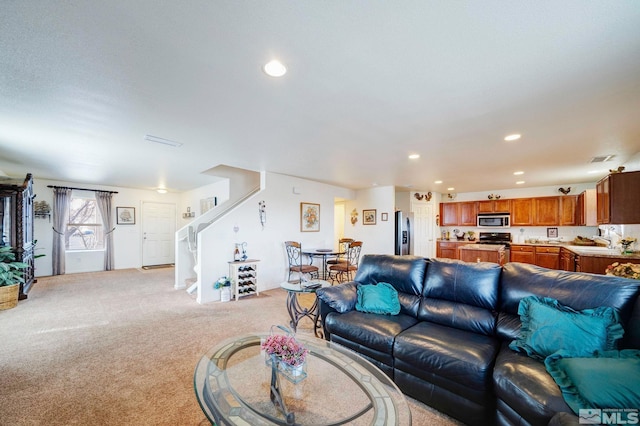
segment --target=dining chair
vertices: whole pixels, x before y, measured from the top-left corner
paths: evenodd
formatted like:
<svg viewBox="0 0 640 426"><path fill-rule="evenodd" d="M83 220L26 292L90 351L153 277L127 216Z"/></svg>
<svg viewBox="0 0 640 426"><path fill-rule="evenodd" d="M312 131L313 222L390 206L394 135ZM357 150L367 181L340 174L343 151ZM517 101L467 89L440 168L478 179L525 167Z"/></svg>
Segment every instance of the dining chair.
<svg viewBox="0 0 640 426"><path fill-rule="evenodd" d="M349 244L344 258L345 262L335 264L330 266L329 269L332 282L336 281L338 283L353 280L353 272L358 269L359 259L363 242L359 241L354 241Z"/></svg>
<svg viewBox="0 0 640 426"><path fill-rule="evenodd" d="M355 240L351 238L340 238L338 246L340 252L345 253L335 256L337 257L327 260L326 263L328 265L333 265L346 262L345 257L348 248L350 243L354 242Z"/></svg>
<svg viewBox="0 0 640 426"><path fill-rule="evenodd" d="M312 265L303 263L303 256L300 242L290 241L286 241L285 244L288 260L288 281L291 281L291 276L293 272L299 274L300 280L304 282L304 275L309 275L310 278L318 278L319 267Z"/></svg>

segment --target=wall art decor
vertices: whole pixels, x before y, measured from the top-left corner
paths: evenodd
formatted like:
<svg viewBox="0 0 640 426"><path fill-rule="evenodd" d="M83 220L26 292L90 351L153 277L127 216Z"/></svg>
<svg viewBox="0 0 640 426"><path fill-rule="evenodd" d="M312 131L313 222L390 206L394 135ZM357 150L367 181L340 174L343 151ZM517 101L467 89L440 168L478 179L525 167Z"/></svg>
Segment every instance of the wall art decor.
<svg viewBox="0 0 640 426"><path fill-rule="evenodd" d="M381 221L388 221L388 213L381 213Z"/></svg>
<svg viewBox="0 0 640 426"><path fill-rule="evenodd" d="M203 214L210 210L216 206L217 206L217 197L207 197L209 198L202 199L200 200L200 204L201 214Z"/></svg>
<svg viewBox="0 0 640 426"><path fill-rule="evenodd" d="M320 204L301 202L300 205L300 222L301 232L320 232Z"/></svg>
<svg viewBox="0 0 640 426"><path fill-rule="evenodd" d="M363 225L375 225L376 223L377 210L375 209L369 209L367 210L363 210Z"/></svg>
<svg viewBox="0 0 640 426"><path fill-rule="evenodd" d="M135 225L135 207L116 207L117 225Z"/></svg>

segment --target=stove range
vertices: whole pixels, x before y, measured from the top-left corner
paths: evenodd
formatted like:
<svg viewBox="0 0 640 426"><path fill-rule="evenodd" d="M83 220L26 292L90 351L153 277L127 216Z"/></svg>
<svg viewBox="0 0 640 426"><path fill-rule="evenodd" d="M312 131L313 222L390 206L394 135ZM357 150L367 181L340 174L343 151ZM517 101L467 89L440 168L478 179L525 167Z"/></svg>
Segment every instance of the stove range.
<svg viewBox="0 0 640 426"><path fill-rule="evenodd" d="M507 232L479 232L479 238L476 244L486 244L503 245L509 248L511 241L511 233Z"/></svg>

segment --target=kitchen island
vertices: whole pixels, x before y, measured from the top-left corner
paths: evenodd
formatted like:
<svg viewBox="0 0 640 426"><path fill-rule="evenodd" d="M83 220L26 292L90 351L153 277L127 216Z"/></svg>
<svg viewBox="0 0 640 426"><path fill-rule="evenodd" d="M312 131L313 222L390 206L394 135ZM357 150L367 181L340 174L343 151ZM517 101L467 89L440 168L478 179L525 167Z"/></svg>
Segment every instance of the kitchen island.
<svg viewBox="0 0 640 426"><path fill-rule="evenodd" d="M490 262L497 263L502 266L507 261L505 253L505 245L481 244L467 244L459 247L459 254L460 260L467 262Z"/></svg>

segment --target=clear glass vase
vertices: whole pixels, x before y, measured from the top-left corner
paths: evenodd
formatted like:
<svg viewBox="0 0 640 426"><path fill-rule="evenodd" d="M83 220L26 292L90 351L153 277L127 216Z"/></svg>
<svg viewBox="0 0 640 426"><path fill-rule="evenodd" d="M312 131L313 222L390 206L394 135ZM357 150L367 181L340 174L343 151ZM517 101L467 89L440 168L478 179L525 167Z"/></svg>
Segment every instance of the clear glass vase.
<svg viewBox="0 0 640 426"><path fill-rule="evenodd" d="M295 384L299 383L307 377L306 366L306 362L302 363L303 364L297 366L293 366L285 362L277 356L273 355L265 357L265 363L269 366L271 366L273 362L277 363L277 368L280 374L284 377L291 382Z"/></svg>

